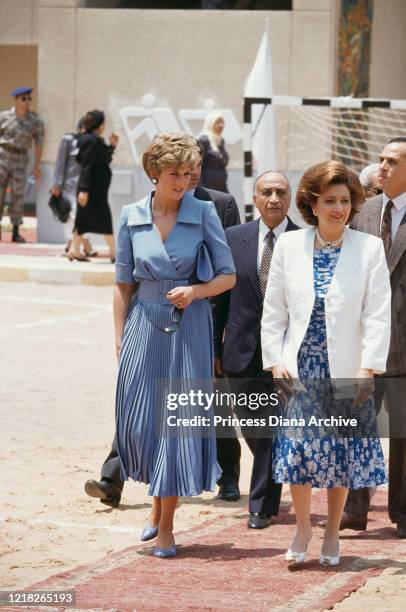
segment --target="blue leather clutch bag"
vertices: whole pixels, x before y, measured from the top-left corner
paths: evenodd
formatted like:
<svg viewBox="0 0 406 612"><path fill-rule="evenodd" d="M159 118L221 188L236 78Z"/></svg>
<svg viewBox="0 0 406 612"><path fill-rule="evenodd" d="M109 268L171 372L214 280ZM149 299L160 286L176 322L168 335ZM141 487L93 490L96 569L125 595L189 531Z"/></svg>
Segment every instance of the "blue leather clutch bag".
<svg viewBox="0 0 406 612"><path fill-rule="evenodd" d="M196 277L202 282L208 282L214 278L214 271L209 252L205 243L201 243L198 248L197 259Z"/></svg>

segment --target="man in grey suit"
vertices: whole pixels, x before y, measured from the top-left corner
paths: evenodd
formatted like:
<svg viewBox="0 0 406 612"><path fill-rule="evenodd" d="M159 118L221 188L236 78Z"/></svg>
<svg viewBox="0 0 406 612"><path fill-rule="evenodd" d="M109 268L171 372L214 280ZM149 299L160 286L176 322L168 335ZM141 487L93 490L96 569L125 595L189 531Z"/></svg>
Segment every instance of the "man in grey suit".
<svg viewBox="0 0 406 612"><path fill-rule="evenodd" d="M388 511L392 523L396 523L396 536L406 539L406 394L399 391L406 386L406 137L392 139L380 155L379 178L384 193L368 200L353 221L353 228L368 233L382 237L384 244L391 279L392 299L391 336L390 347L385 378L385 399L389 414L390 442ZM366 530L370 498L369 489L350 490L340 528L342 529Z"/></svg>

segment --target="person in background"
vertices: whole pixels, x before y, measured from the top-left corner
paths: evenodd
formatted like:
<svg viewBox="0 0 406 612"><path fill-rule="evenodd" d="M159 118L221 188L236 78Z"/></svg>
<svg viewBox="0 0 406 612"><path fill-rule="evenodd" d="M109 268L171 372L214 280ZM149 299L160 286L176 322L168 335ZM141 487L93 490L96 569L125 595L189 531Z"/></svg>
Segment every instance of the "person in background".
<svg viewBox="0 0 406 612"><path fill-rule="evenodd" d="M392 139L384 148L380 156L378 180L384 192L370 199L355 218L352 225L354 229L381 237L384 245L392 287L390 348L385 377L379 380L389 415L389 474L388 511L391 522L395 524L395 535L402 540L406 538L406 394L405 390L406 372L406 297L405 290L406 268L406 137L398 137ZM360 488L349 493L339 529L366 530L371 496L371 491L367 488Z"/></svg>
<svg viewBox="0 0 406 612"><path fill-rule="evenodd" d="M224 128L224 119L220 111L212 111L206 117L201 134L198 139L199 143L203 150L203 157L201 177L201 186L213 189L223 192L228 193L227 180L227 172L226 168L229 161L229 157L227 153L222 135Z"/></svg>
<svg viewBox="0 0 406 612"><path fill-rule="evenodd" d="M80 166L80 174L78 184L77 208L72 242L67 254L70 260L88 261L88 259L80 254L80 240L82 235L89 232L103 234L108 245L111 262L115 262L115 250L111 212L108 202L108 192L112 176L110 165L114 151L118 142L118 135L113 132L110 136L110 145L106 144L102 136L105 126L105 114L98 109L87 113L84 119L85 132L79 136L78 143L79 150L77 160Z"/></svg>
<svg viewBox="0 0 406 612"><path fill-rule="evenodd" d="M57 197L61 196L67 199L71 205L71 211L69 219L64 225L64 231L67 244L65 252L69 251L71 245L71 241L76 213L77 203L77 187L80 174L80 167L76 159L78 152L78 134L84 133L84 116L79 121L77 127L77 133L65 133L59 145L55 165L53 186L51 192ZM84 234L81 238L81 245L85 255L89 257L97 255L93 250L87 237Z"/></svg>
<svg viewBox="0 0 406 612"><path fill-rule="evenodd" d="M10 184L12 195L9 211L10 220L13 227L12 234L12 242L22 243L26 242L19 232L19 226L23 223L24 199L28 161L28 152L34 140L35 146L35 164L31 174L38 183L41 175L41 159L44 136L44 126L42 121L36 113L30 110L32 87L20 87L10 92L15 101L14 107L9 110L0 113L0 224L2 216L7 186ZM0 240L1 238L1 223L0 225Z"/></svg>
<svg viewBox="0 0 406 612"><path fill-rule="evenodd" d="M264 369L271 370L278 387L298 378L306 390L292 395L284 409L286 417L303 418L307 424L311 416L318 418L328 417L330 407L339 414L356 408L361 420L361 437L333 435L328 431L290 435L289 431L280 431L274 443L274 477L276 482L289 483L296 519L296 534L286 556L288 563L303 563L312 534L310 510L312 487L327 489L328 515L320 557L320 565L339 565L339 527L348 490L385 484L386 474L383 453L376 429L374 405L371 398L374 373L385 372L389 346L391 289L383 244L379 238L358 232L347 227L364 196L360 181L342 163L329 161L311 167L302 176L297 193L297 208L310 227L280 236L273 254L264 302L261 336ZM331 390L341 379L354 380L357 395L337 403Z"/></svg>
<svg viewBox="0 0 406 612"><path fill-rule="evenodd" d="M373 197L382 193L382 188L379 181L379 163L373 163L365 167L361 172L359 176L359 179L364 190L365 198L369 198Z"/></svg>

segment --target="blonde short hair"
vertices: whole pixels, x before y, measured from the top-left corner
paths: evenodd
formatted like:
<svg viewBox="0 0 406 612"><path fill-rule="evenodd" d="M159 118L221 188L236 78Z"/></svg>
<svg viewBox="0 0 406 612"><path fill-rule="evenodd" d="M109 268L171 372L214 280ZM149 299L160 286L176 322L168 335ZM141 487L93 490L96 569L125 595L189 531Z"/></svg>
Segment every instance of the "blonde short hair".
<svg viewBox="0 0 406 612"><path fill-rule="evenodd" d="M201 157L201 153L195 138L187 134L179 133L161 133L156 135L149 146L145 151L142 158L143 168L150 179L153 174L159 175L163 169L171 167L179 167L185 165L193 165L200 161Z"/></svg>

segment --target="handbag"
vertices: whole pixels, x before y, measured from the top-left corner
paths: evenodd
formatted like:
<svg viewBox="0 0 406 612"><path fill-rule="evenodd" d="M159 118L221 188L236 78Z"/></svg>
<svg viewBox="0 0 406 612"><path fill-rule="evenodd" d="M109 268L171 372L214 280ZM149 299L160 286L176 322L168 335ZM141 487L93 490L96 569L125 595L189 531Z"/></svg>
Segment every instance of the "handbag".
<svg viewBox="0 0 406 612"><path fill-rule="evenodd" d="M198 248L197 256L197 260L196 275L199 280L204 283L208 282L214 278L214 271L209 252L205 243L201 243Z"/></svg>
<svg viewBox="0 0 406 612"><path fill-rule="evenodd" d="M70 201L61 195L57 196L52 194L50 198L48 203L50 207L55 218L60 222L65 223L68 221L72 208Z"/></svg>

